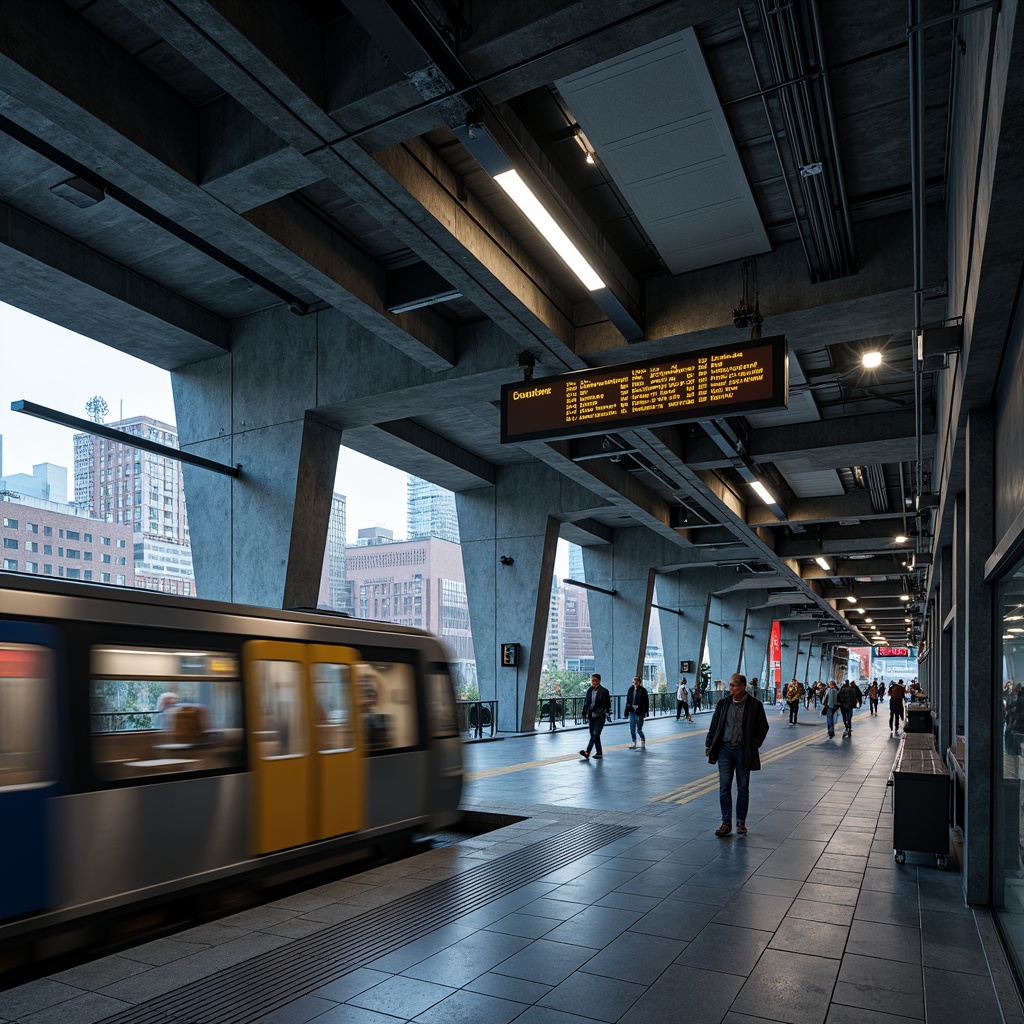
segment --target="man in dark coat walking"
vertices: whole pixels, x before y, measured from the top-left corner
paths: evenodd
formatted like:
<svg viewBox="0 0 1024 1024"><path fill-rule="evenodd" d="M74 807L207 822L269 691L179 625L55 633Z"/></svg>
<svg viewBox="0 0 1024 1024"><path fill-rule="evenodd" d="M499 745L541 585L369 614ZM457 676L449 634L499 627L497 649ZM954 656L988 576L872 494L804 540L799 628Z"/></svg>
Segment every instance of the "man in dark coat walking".
<svg viewBox="0 0 1024 1024"><path fill-rule="evenodd" d="M745 821L749 805L749 786L750 772L761 769L759 749L767 735L769 727L763 704L746 693L746 676L738 673L730 677L728 695L718 700L707 735L705 752L711 764L718 764L722 823L715 833L719 838L731 834L733 805L732 784L734 776L737 784L736 813L737 832L742 835L747 833Z"/></svg>
<svg viewBox="0 0 1024 1024"><path fill-rule="evenodd" d="M580 756L588 760L593 749L595 759L600 759L603 755L601 740L601 735L606 719L610 714L611 705L609 692L601 683L601 675L596 673L591 676L591 688L587 692L583 710L584 717L588 723L590 731L590 739L586 748L580 750Z"/></svg>

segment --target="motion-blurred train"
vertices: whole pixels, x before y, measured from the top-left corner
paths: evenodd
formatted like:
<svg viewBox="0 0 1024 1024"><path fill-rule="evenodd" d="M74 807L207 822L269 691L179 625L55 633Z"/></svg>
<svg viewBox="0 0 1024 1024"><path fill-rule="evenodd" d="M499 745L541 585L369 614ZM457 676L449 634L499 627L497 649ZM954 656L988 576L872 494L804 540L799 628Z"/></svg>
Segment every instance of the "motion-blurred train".
<svg viewBox="0 0 1024 1024"><path fill-rule="evenodd" d="M442 828L458 820L463 771L452 683L441 643L421 631L379 622L188 600L168 601L155 594L0 573L0 947L34 932L131 904L170 896L260 868L297 873L319 852L329 859L393 833Z"/></svg>

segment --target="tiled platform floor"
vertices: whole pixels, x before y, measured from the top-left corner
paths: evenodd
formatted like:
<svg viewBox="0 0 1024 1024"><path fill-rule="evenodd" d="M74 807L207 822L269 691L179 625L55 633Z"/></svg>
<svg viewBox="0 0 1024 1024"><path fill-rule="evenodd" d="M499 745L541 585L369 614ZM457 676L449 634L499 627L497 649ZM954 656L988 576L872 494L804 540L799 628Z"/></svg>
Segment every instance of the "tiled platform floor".
<svg viewBox="0 0 1024 1024"><path fill-rule="evenodd" d="M455 846L442 848L0 993L0 1022L92 1024L211 976L229 978L234 965L277 957L305 938L376 909L382 924L415 892L518 853L532 844L590 821L630 826L631 832L384 956L371 957L312 992L300 992L273 1012L239 1011L239 1024L369 1024L475 1022L528 1024L689 1021L705 1024L879 1024L1024 1021L989 915L963 907L960 875L936 869L934 858L909 853L904 867L893 864L887 776L896 747L883 719L858 712L852 740L827 739L820 716L808 712L797 727L772 712L762 771L753 776L749 835L717 839L717 782L702 752L707 716L690 724L669 718L648 722L646 750L630 750L623 725L605 729L605 758L587 763L575 754L587 734L569 730L467 747L466 808L522 815L524 820ZM153 1016L163 1024L214 1019L201 1013L186 1017Z"/></svg>

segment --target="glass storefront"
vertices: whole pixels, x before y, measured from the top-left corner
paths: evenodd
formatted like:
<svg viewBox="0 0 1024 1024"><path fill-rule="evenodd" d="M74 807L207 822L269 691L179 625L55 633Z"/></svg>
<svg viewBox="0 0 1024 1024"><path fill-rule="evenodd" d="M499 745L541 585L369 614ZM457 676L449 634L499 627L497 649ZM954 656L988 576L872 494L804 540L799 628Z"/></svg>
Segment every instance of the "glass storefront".
<svg viewBox="0 0 1024 1024"><path fill-rule="evenodd" d="M999 617L1002 673L998 681L1002 691L1001 748L1003 752L998 804L999 826L996 830L995 869L995 900L997 917L1011 954L1015 958L1018 977L1024 977L1024 840L1024 789L1020 786L1024 775L1024 562L999 586L997 612Z"/></svg>

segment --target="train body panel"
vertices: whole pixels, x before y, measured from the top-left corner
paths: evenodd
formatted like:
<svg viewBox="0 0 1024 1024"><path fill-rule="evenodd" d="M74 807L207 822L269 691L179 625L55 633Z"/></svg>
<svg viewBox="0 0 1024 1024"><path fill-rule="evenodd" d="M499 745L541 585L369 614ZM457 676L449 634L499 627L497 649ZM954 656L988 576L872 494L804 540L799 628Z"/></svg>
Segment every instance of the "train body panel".
<svg viewBox="0 0 1024 1024"><path fill-rule="evenodd" d="M380 623L184 600L167 603L159 595L0 573L0 716L0 808L0 940L30 931L33 922L63 921L272 864L309 861L314 852L333 856L389 831L447 825L457 818L462 782L461 748L445 651L435 638L416 630Z"/></svg>
<svg viewBox="0 0 1024 1024"><path fill-rule="evenodd" d="M187 879L230 865L240 865L248 860L248 772L207 778L182 780L155 785L109 789L68 795L51 801L55 857L55 891L58 903L71 906L104 900L126 892L147 890L171 879Z"/></svg>

